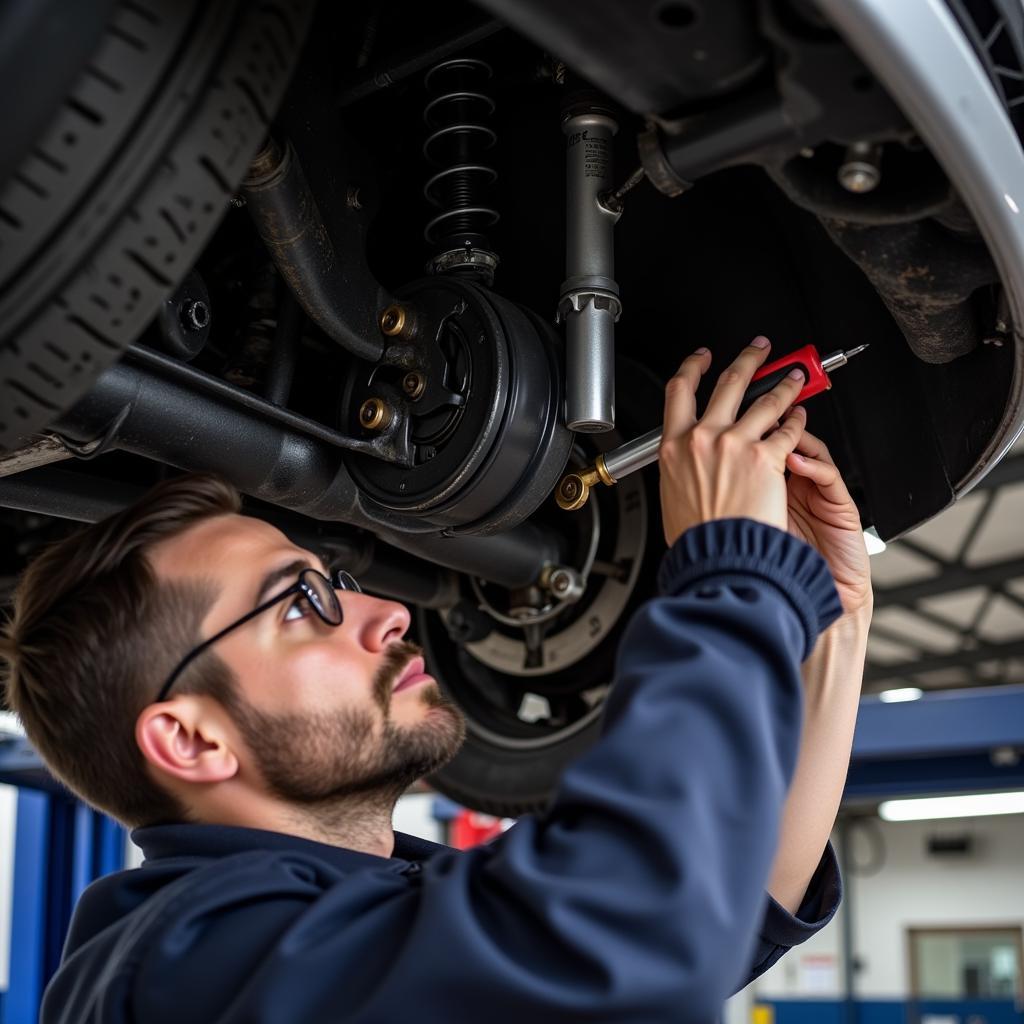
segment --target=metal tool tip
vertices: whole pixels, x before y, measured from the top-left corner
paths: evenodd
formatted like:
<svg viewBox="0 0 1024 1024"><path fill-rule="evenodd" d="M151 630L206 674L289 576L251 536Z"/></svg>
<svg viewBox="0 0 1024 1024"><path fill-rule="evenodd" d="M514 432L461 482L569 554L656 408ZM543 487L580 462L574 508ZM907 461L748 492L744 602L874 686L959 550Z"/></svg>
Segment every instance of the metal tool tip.
<svg viewBox="0 0 1024 1024"><path fill-rule="evenodd" d="M845 353L847 359L864 351L870 346L870 343L865 343L850 350Z"/></svg>

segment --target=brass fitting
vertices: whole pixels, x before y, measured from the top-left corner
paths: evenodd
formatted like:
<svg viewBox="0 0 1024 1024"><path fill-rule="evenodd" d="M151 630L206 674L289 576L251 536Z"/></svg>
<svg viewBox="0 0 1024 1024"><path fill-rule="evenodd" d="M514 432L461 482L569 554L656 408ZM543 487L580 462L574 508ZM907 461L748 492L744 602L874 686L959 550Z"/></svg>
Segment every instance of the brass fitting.
<svg viewBox="0 0 1024 1024"><path fill-rule="evenodd" d="M379 316L379 324L381 332L385 335L391 337L401 336L406 327L408 319L407 312L403 307L396 304L386 307Z"/></svg>
<svg viewBox="0 0 1024 1024"><path fill-rule="evenodd" d="M402 383L402 388L407 397L414 401L421 397L426 387L426 379L422 374L416 371L410 371L403 376Z"/></svg>
<svg viewBox="0 0 1024 1024"><path fill-rule="evenodd" d="M380 430L386 428L390 423L393 417L393 411L383 400L377 397L373 397L364 401L359 410L359 421L361 426L368 430Z"/></svg>
<svg viewBox="0 0 1024 1024"><path fill-rule="evenodd" d="M584 507L589 497L590 489L598 484L612 487L616 482L607 469L603 455L599 455L592 466L567 474L560 482L556 490L556 501L561 510L574 511Z"/></svg>

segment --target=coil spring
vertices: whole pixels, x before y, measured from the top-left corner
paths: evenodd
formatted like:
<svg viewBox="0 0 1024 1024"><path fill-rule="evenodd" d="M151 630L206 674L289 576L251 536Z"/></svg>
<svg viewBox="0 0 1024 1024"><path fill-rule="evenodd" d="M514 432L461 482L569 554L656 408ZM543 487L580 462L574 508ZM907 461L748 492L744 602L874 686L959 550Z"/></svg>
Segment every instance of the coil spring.
<svg viewBox="0 0 1024 1024"><path fill-rule="evenodd" d="M424 109L424 120L431 133L423 145L423 155L431 166L439 169L426 183L423 190L425 198L442 211L427 223L423 235L428 243L447 249L468 243L488 247L482 233L499 221L500 213L486 202L487 193L497 178L497 171L485 161L485 154L497 143L496 133L483 122L494 113L495 103L481 88L493 75L490 66L482 60L471 58L455 58L438 64L429 70L424 81L428 91L435 94ZM473 239L451 237L468 234L478 236Z"/></svg>

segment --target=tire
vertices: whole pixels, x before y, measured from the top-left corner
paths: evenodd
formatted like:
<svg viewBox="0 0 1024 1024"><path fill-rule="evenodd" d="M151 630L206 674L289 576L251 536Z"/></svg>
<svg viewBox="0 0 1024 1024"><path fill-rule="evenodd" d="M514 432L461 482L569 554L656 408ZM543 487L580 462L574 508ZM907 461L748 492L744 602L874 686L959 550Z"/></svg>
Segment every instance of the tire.
<svg viewBox="0 0 1024 1024"><path fill-rule="evenodd" d="M651 468L611 488L597 488L589 501L602 502L601 537L614 546L636 538L636 570L631 574L628 593L620 596L619 612L592 649L546 673L527 677L503 671L481 661L477 645L460 645L452 640L440 613L418 608L415 619L415 634L425 651L428 668L446 694L458 704L467 718L467 739L456 757L429 780L438 790L462 805L506 818L545 808L566 768L594 744L601 733L603 696L612 683L617 647L633 611L655 591L655 578L663 547L656 467ZM664 400L663 386L643 367L621 360L616 374L622 436L635 436L659 424ZM537 693L554 702L578 700L578 694L601 694L578 720L558 730L516 721L515 707L525 693ZM576 616L569 628L592 622L597 603L587 606L587 594L569 613ZM616 434L601 435L602 447L611 447L622 439ZM570 514L554 510L555 522ZM604 548L598 557L609 558L610 548Z"/></svg>
<svg viewBox="0 0 1024 1024"><path fill-rule="evenodd" d="M270 0L257 4L233 0L122 0L115 7L102 40L43 134L0 191L0 451L16 449L71 407L138 336L195 261L226 210L282 98L306 33L315 0Z"/></svg>

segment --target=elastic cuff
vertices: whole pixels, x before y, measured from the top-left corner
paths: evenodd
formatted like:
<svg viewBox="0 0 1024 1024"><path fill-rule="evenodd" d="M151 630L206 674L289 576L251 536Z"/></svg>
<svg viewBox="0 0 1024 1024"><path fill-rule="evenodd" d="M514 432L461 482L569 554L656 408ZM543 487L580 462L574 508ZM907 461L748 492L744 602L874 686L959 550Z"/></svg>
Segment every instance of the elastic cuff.
<svg viewBox="0 0 1024 1024"><path fill-rule="evenodd" d="M710 521L691 528L676 541L663 558L658 577L659 589L665 595L677 595L694 584L710 577L731 574L753 575L772 583L791 604L803 625L806 640L804 658L810 653L819 634L842 614L842 606L826 562L814 548L788 533L766 524L749 519L734 518Z"/></svg>

